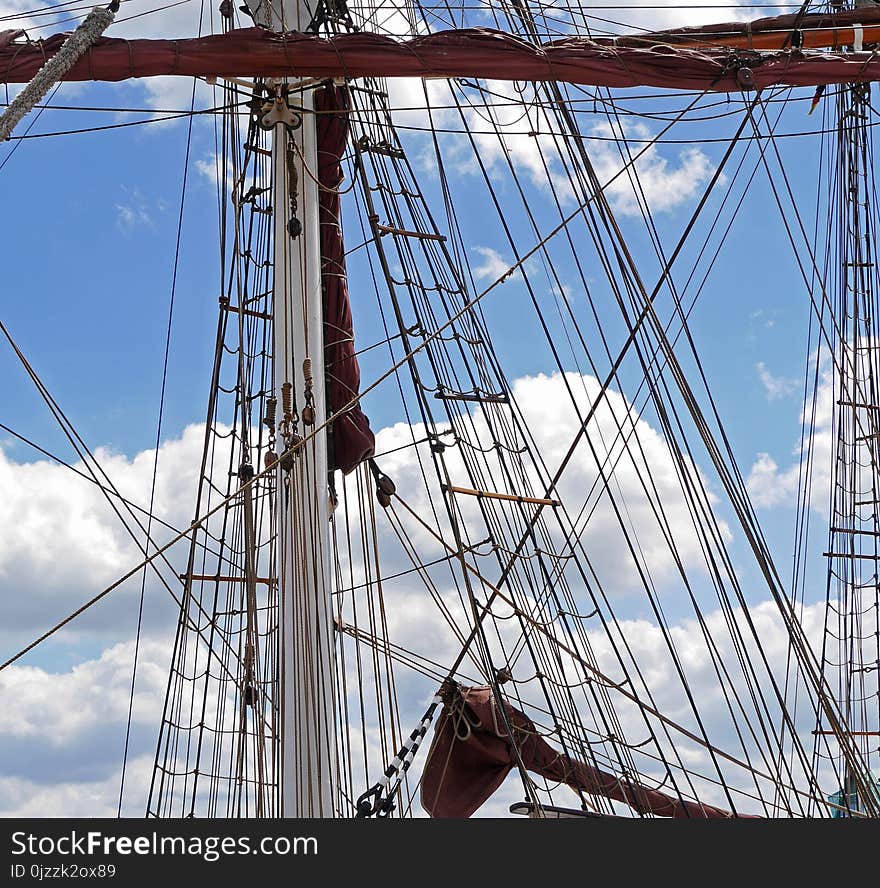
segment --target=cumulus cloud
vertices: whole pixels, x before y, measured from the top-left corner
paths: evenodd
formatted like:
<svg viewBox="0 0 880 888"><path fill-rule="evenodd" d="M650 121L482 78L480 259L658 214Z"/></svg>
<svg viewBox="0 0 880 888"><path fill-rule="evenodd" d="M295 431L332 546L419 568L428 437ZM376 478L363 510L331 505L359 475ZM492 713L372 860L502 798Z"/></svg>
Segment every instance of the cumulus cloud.
<svg viewBox="0 0 880 888"><path fill-rule="evenodd" d="M795 464L781 471L777 462L767 452L760 452L750 470L747 480L747 488L755 505L762 508L769 508L779 505L795 505L800 482L801 464Z"/></svg>
<svg viewBox="0 0 880 888"><path fill-rule="evenodd" d="M607 190L613 207L621 214L634 216L641 214L640 199L653 212L667 212L698 197L714 172L714 167L705 152L694 146L681 150L673 162L654 145L639 155L634 165L634 173L620 173L631 158L612 141L603 141L590 144L590 156L600 181L609 184ZM609 138L619 135L626 137L647 140L652 136L647 126L641 123L631 124L622 133L608 122L595 125L592 129L593 135ZM642 148L641 143L631 147L631 153L634 157Z"/></svg>
<svg viewBox="0 0 880 888"><path fill-rule="evenodd" d="M138 544L131 538L98 487L60 465L48 461L16 462L0 448L0 488L5 492L0 501L0 584L6 593L0 601L0 636L5 646L42 630L124 574L144 557L139 547L145 536L129 516L129 525L134 528ZM192 519L205 427L194 424L185 429L180 437L163 442L159 455L154 510L157 517L176 528L186 527ZM94 456L122 495L141 507L149 503L155 450L145 450L132 457L98 448ZM141 583L139 573L98 605L73 627L74 636L87 625L89 633L115 633L121 625L131 630ZM147 619L167 623L175 606L167 591L148 573ZM173 533L166 527L154 523L153 538L160 544L170 539ZM172 589L181 588L174 572L157 561ZM178 558L187 545L184 541L170 551L169 558ZM223 464L222 454L218 451L218 466ZM83 464L74 465L85 472Z"/></svg>
<svg viewBox="0 0 880 888"><path fill-rule="evenodd" d="M833 363L827 354L819 357L819 376L814 399L808 398L800 420L809 434L805 436L803 447L799 444L793 452L794 460L783 468L768 452L759 453L749 472L747 487L756 505L766 508L782 505L795 505L799 488L804 484L808 486L811 506L822 514L827 510L834 454L834 440L833 429L835 405L835 389ZM774 378L771 383L772 392L778 393L782 384ZM759 364L759 372L763 365Z"/></svg>
<svg viewBox="0 0 880 888"><path fill-rule="evenodd" d="M661 435L645 419L637 420L624 396L612 392L587 432L597 454L582 446L557 491L575 515L586 501L594 507L577 529L598 580L618 604L610 631L588 622L585 644L599 668L617 682L622 676L610 639L624 639L659 709L692 730L693 720L676 670L683 668L713 742L735 750L738 741L715 674L719 660L731 666L738 662L725 613L707 607L705 622L678 616L667 628L679 655L675 663L658 623L642 616L621 541L623 530L596 482L599 461L613 455L615 496L626 505L627 531L639 537L637 557L660 591L675 592L677 571L652 509L651 495L662 498L684 569L699 577L704 570L704 556L689 530L689 516L671 454ZM0 675L0 759L6 767L0 779L0 809L7 813L110 813L114 810L133 652L132 595L123 609L106 611L101 654L67 666L36 666L26 660ZM0 581L6 591L7 640L45 625L47 613L58 613L122 571L135 555L94 491L47 462L13 463L7 455L0 458L0 487L21 498L0 504ZM434 595L413 574L391 580L391 574L409 568L404 543L424 562L447 554L431 535L400 511L404 534L399 541L379 510L378 542L383 571L384 620L377 634L442 666L452 661L472 617L447 561L428 569ZM572 439L578 420L564 387L570 385L582 410L598 395L598 381L570 373L568 377L539 375L515 380L512 391L549 466L556 466ZM149 754L158 724L170 648L167 623L151 625L143 643L135 703L130 778L132 813L139 813L150 772ZM162 445L157 505L160 514L183 525L189 518L204 430L195 425ZM417 458L431 459L422 446L395 449L424 437L424 428L400 423L377 432L381 469L393 477L401 496L422 517L433 513ZM437 682L398 664L395 679L403 731L412 730ZM101 460L126 496L143 501L152 465L151 451L131 457L102 452ZM762 648L783 669L788 640L771 603L754 605L749 614L759 626ZM627 740L640 743L641 717L636 709L611 693ZM473 543L485 535L476 501L460 503ZM534 665L523 660L516 674L524 700L534 699ZM335 520L342 535L349 497L355 497L352 477L342 486ZM709 768L701 749L682 741L677 751L694 767ZM466 483L463 464L454 447L447 450L452 483ZM513 620L502 621L493 649L504 640L509 651L519 631ZM616 438L617 425L629 423L640 449L628 452ZM342 584L363 582L363 565L346 563L342 553ZM30 595L15 594L25 576L41 574L47 579ZM486 809L501 814L516 794L513 784ZM649 495L638 482L649 466L657 490ZM491 580L492 561L475 553L472 559ZM573 685L584 679L573 660L564 668ZM488 432L475 414L475 443L488 441ZM464 661L464 673L481 680L480 662ZM384 769L381 744L375 742L372 769ZM351 706L357 705L357 673L350 672ZM718 787L706 781L704 798L717 802ZM344 617L350 618L351 592L340 597ZM361 597L361 628L371 602ZM718 648L715 660L708 654L707 635ZM442 517L437 526L448 541L451 537ZM440 613L442 603L459 635ZM565 803L565 789L554 796Z"/></svg>
<svg viewBox="0 0 880 888"><path fill-rule="evenodd" d="M114 816L117 804L122 745L127 714L132 645L116 644L96 659L59 673L31 667L14 667L0 679L0 694L5 710L0 723L0 749L4 765L0 777L0 816ZM698 701L701 723L713 744L744 759L717 676L717 660L735 663L736 655L726 630L728 615L717 611L708 613L703 627L694 620L683 620L668 626L690 689ZM142 646L127 777L126 812L135 816L143 812L151 774L152 752L164 689L167 643ZM655 708L687 729L700 733L660 627L643 620L619 620L611 630L629 643L632 660L642 665ZM692 777L693 786L703 802L727 805L706 749L672 728L670 738L661 743L665 755L704 778ZM784 675L789 641L774 603L763 602L748 609L770 668ZM415 725L432 683L398 670L397 692L405 730ZM745 769L724 762L721 769L740 812L762 812L762 808L752 797L755 783ZM619 721L619 736L633 742L646 732L643 717L635 706L612 690L609 695ZM607 633L592 628L588 638L598 669L616 680L622 677ZM421 633L418 622L395 617L388 634L396 643L441 655ZM479 814L499 817L522 794L515 775ZM824 605L807 607L801 618L809 637L815 641L821 629ZM653 748L633 750L637 766L645 773L662 777ZM576 799L564 786L542 796L547 803L574 804ZM530 712L529 700L541 698L534 683L516 688ZM430 735L410 774L415 787L425 758ZM376 753L373 769L384 767L373 725L369 741ZM808 705L802 707L800 727L806 737L812 722ZM706 632L716 641L718 650L714 661L705 643ZM823 786L833 790L833 775L823 771ZM566 669L574 685L578 672L570 662ZM747 652L758 662L755 642L747 643ZM755 756L755 742L746 740L746 752ZM734 686L743 694L742 678L734 675ZM745 630L744 613L736 612L734 617ZM601 732L596 731L597 754L601 756ZM524 667L514 675L522 680L530 670ZM769 781L759 780L764 790L772 796ZM537 712L536 721L544 725L546 717ZM665 733L656 722L657 735Z"/></svg>
<svg viewBox="0 0 880 888"><path fill-rule="evenodd" d="M555 490L570 515L579 516L576 530L602 588L614 594L631 593L641 587L636 563L661 586L679 574L668 540L672 538L683 568L705 571L704 553L696 535L674 456L664 438L645 419L637 419L627 399L612 390L602 400ZM590 405L599 398L601 387L596 377L572 373L521 377L513 383L512 392L543 460L553 470L561 464ZM431 515L432 502L422 480L422 464L429 465L427 445L401 450L409 441L425 439L425 428L399 423L377 433L377 452L395 451L381 459L382 469L394 479L400 492L420 515ZM473 543L489 535L477 499L460 496L457 500ZM472 487L460 447L447 451L446 463L454 485ZM425 532L411 526L412 538L424 547L421 555L427 560L443 553ZM474 413L474 443L488 450L492 439L481 412ZM522 489L509 489L499 482L505 474L492 456L487 458L492 477L498 478L499 493L523 493ZM522 482L541 495L545 482L527 467ZM668 526L661 525L656 506L661 501ZM636 541L633 553L628 550L627 536ZM601 472L609 473L610 483L607 490ZM690 471L699 478L699 470L691 463ZM414 448L422 461L412 457ZM722 521L722 533L730 534ZM643 482L650 475L652 484ZM612 495L620 510L615 510ZM628 446L622 442L629 435Z"/></svg>
<svg viewBox="0 0 880 888"><path fill-rule="evenodd" d="M76 780L70 773L55 782L49 782L0 774L0 817L117 817L120 776L117 772L103 778L92 780ZM129 761L126 780L127 786L139 788L137 792L126 793L122 810L123 816L140 817L144 816L146 792L152 772L153 755L144 755Z"/></svg>
<svg viewBox="0 0 880 888"><path fill-rule="evenodd" d="M478 280L497 280L509 270L513 262L506 259L496 250L490 247L478 246L473 246L473 252L480 257L480 261L472 266L473 273Z"/></svg>
<svg viewBox="0 0 880 888"><path fill-rule="evenodd" d="M0 503L0 581L7 592L3 600L3 636L8 647L34 635L111 582L141 557L98 490L64 468L41 460L21 464L0 453L0 487L9 492ZM156 497L156 513L174 525L183 526L190 520L196 487L204 430L194 424L179 437L164 442L160 451ZM573 408L567 408L562 377L538 376L518 380L513 387L550 465L558 461L571 439L578 420ZM631 525L640 532L641 558L659 580L671 574L673 564L651 519L650 502L635 482L634 474L647 468L638 456L617 453L618 495L628 500ZM416 631L435 657L453 649L457 640L423 590L410 584L401 585L400 606L391 610L390 629ZM595 556L595 569L611 587L625 592L627 580L618 580L620 556L611 553L620 533L607 504L597 496L596 510L581 531L584 544ZM125 496L139 503L147 502L154 454L150 449L131 458L98 449L97 458ZM139 585L135 582L117 591L97 607L88 629L94 639L132 633ZM671 457L660 436L641 420L636 430L672 516L684 506L676 484ZM431 514L418 463L412 448L383 457L382 468L394 477L401 493L423 514ZM594 486L598 468L585 447L560 485L560 493L576 512ZM608 407L600 410L590 438L604 459L616 424L630 412L621 395L611 395ZM91 667L82 667L66 681L72 687L111 686L101 671L118 664L124 652L116 648ZM424 435L423 428L399 424L379 431L377 449L387 451ZM26 684L29 702L65 682L28 670L13 674ZM157 602L164 603L164 621L157 617L149 625L154 633L166 625L175 610L166 593L151 583L148 613L156 612ZM425 560L444 552L432 537L412 527L410 541ZM451 595L448 575L438 586L459 626L467 623L467 610ZM573 376L568 382L578 387L581 410L597 394L597 381ZM21 741L39 729L25 718L4 725L4 731ZM384 528L383 554L407 567L404 553L391 547L389 528ZM697 563L698 551L683 533L680 542L685 563ZM59 721L61 738L76 735L78 713L73 712L70 724ZM450 453L452 478L464 484L463 464ZM479 519L475 502L462 506L480 536ZM58 698L58 705L76 697L73 691ZM101 706L115 705L115 695L110 693ZM489 436L486 429L477 424L477 436ZM74 636L82 630L76 623L70 628Z"/></svg>
<svg viewBox="0 0 880 888"><path fill-rule="evenodd" d="M0 816L114 816L117 807L135 647L131 641L107 647L98 658L82 662L65 671L15 665L0 673ZM126 771L128 814L142 814L167 677L169 646L166 640L142 640L133 705L128 764Z"/></svg>
<svg viewBox="0 0 880 888"><path fill-rule="evenodd" d="M773 401L785 398L797 392L800 384L796 379L785 377L776 376L771 373L763 362L757 362L756 368L760 380L765 390L765 393L768 401Z"/></svg>

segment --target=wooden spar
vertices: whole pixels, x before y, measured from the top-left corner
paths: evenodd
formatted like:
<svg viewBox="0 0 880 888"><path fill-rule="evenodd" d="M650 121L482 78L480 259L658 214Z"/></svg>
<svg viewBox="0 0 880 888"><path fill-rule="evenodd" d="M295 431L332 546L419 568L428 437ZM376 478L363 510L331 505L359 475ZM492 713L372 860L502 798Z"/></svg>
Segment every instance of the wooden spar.
<svg viewBox="0 0 880 888"><path fill-rule="evenodd" d="M760 50L781 50L792 48L792 31L787 29L747 35L714 33L710 32L696 39L676 40L668 44L683 48L694 48L717 47ZM835 47L856 46L880 42L880 24L864 26L858 24L850 27L819 28L801 31L799 49L818 49ZM655 40L651 43L649 34L646 40L647 45L668 45L661 41ZM640 38L632 38L635 44Z"/></svg>
<svg viewBox="0 0 880 888"><path fill-rule="evenodd" d="M491 499L510 501L521 503L555 507L560 505L559 501L551 499L531 497L478 490L446 485L442 485L443 489L455 494L459 494Z"/></svg>
<svg viewBox="0 0 880 888"><path fill-rule="evenodd" d="M867 45L880 41L880 8L858 8L806 15L789 14L750 21L672 29L640 35L629 35L618 38L598 38L597 42L605 42L618 46L650 46L665 45L686 48L719 47L754 50L813 49L853 46L858 50Z"/></svg>

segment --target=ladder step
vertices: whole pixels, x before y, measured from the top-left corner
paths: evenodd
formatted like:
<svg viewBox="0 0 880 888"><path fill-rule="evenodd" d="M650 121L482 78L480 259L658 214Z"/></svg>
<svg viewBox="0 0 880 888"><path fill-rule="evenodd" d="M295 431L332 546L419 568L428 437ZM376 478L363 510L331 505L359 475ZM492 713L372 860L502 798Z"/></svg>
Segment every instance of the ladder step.
<svg viewBox="0 0 880 888"><path fill-rule="evenodd" d="M836 403L840 406L847 406L861 409L872 410L880 410L880 406L869 404L860 404L855 402L842 400L838 400Z"/></svg>
<svg viewBox="0 0 880 888"><path fill-rule="evenodd" d="M357 144L358 149L365 152L381 155L397 159L404 159L406 155L403 150L392 145L386 141L378 142L373 142L367 137L363 137ZM384 96L384 93L377 94ZM367 91L362 89L360 91Z"/></svg>
<svg viewBox="0 0 880 888"><path fill-rule="evenodd" d="M240 307L238 306L229 304L225 297L221 297L220 300L221 307L230 312L242 314L259 318L265 320L272 320L272 315L268 314L270 313Z"/></svg>
<svg viewBox="0 0 880 888"><path fill-rule="evenodd" d="M851 553L841 553L826 552L822 553L822 557L842 558L849 558L865 560L880 560L880 552L876 555Z"/></svg>
<svg viewBox="0 0 880 888"><path fill-rule="evenodd" d="M454 392L450 391L439 391L434 394L435 399L455 401L462 401L480 403L508 403L508 398L506 394L482 393L484 394Z"/></svg>
<svg viewBox="0 0 880 888"><path fill-rule="evenodd" d="M193 574L191 575L183 574L179 574L179 578L185 581L188 579L192 581L207 581L226 582L247 583L246 577L237 577L221 575ZM256 577L255 582L260 584L273 585L277 583L276 578L264 578Z"/></svg>
<svg viewBox="0 0 880 888"><path fill-rule="evenodd" d="M831 532L863 535L875 537L880 537L880 532L875 531L854 529L838 527L830 527Z"/></svg>
<svg viewBox="0 0 880 888"><path fill-rule="evenodd" d="M259 154L264 156L271 157L272 153L271 149L267 149L262 147L248 144L245 145L245 150L252 153Z"/></svg>
<svg viewBox="0 0 880 888"><path fill-rule="evenodd" d="M544 505L555 507L561 505L558 500L542 498L521 496L517 495L477 490L446 485L445 484L440 486L448 492L485 498L531 504Z"/></svg>
<svg viewBox="0 0 880 888"><path fill-rule="evenodd" d="M846 730L842 733L852 736L880 736L880 731L854 731ZM810 733L814 735L836 735L836 732L828 730L814 730Z"/></svg>
<svg viewBox="0 0 880 888"><path fill-rule="evenodd" d="M424 240L429 240L441 242L446 242L446 237L442 234L418 232L386 225L378 222L378 217L369 217L376 231L382 236L390 234Z"/></svg>

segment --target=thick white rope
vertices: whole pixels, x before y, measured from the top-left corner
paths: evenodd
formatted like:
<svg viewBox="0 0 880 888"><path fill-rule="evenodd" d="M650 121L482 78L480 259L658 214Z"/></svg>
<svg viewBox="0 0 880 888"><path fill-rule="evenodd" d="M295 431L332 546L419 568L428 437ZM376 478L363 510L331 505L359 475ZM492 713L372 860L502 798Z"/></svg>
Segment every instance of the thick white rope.
<svg viewBox="0 0 880 888"><path fill-rule="evenodd" d="M113 22L118 5L118 0L107 7L95 7L73 33L68 37L54 56L46 62L10 104L0 119L0 141L7 139L15 127L22 119L68 71Z"/></svg>

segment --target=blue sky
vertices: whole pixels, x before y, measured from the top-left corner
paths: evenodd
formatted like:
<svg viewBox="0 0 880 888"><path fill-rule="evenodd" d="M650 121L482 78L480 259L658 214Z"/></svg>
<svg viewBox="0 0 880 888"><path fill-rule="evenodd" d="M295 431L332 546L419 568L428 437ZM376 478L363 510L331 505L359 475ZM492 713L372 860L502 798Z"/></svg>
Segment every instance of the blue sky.
<svg viewBox="0 0 880 888"><path fill-rule="evenodd" d="M149 445L154 435L187 137L185 121L25 142L3 169L6 199L15 210L14 224L7 223L3 248L6 256L5 319L36 368L89 442L111 446L131 455ZM767 405L755 364L763 361L774 376L802 376L808 307L775 206L767 198L766 177L760 173L691 321L716 390L730 413L729 424L748 459L749 450L787 448L796 432L797 403L773 404L771 424L743 422L743 408L752 416ZM194 165L212 153L215 135L209 121L195 122L180 251L166 422L169 432L203 418L206 368L210 363L217 309L219 252L216 239L216 198L213 184ZM512 280L484 302L509 377L546 368L546 358L517 344L516 332L524 289ZM5 400L10 425L27 435L42 416L24 386L8 385ZM145 106L135 87L89 86L75 90L76 103ZM47 111L32 132L84 128L119 119L118 115ZM358 341L367 345L383 337L374 313L352 289ZM657 217L670 245L693 202ZM814 145L786 143L793 170L808 165ZM476 245L504 249L497 231L465 231ZM467 178L463 178L459 216L466 223L472 219ZM380 423L400 418L379 402L372 411ZM624 219L637 247L645 243L636 224ZM802 125L803 105L793 108L792 126ZM50 446L52 430L43 425L39 442ZM665 150L675 161L675 146Z"/></svg>
<svg viewBox="0 0 880 888"><path fill-rule="evenodd" d="M163 439L179 439L187 426L204 421L219 294L216 188L200 166L214 157L215 133L209 117L195 119L186 165L188 128L185 120L75 135L27 139L9 156L11 145L0 147L4 204L2 317L29 360L88 444L131 459L154 445L181 194L186 179ZM810 307L764 173L760 169L691 319L691 329L744 475L765 451L785 470L796 461ZM29 132L37 134L147 118L155 107L187 109L191 86L183 82L162 90L128 84L62 86L51 104L140 108L144 113L46 111ZM554 370L521 279L515 277L484 299L483 308L502 364L509 380ZM491 268L490 258L510 263L510 253L480 180L463 163L450 165L456 208L472 269ZM0 344L0 421L65 458L71 454L8 347ZM689 168L691 144L668 144L658 148L656 221L667 251L674 245L702 190L699 186L681 200L663 197L688 185L675 172ZM780 139L785 167L806 218L810 222L818 174L818 138ZM38 650L27 662L50 670L93 659L107 649L107 636L83 634ZM363 347L384 337L371 287L357 287L365 268L357 255L349 263L357 342ZM732 116L673 129L667 136L695 143L710 170L719 162L724 143L699 141L728 137L739 120ZM790 561L794 511L784 505L759 512L784 577ZM621 210L621 223L650 288L658 272L641 221ZM366 397L364 405L377 431L405 418L389 385ZM424 137L406 137L428 199L442 220L441 192L424 154ZM807 117L807 101L796 101L785 111L782 131L820 129L821 113ZM541 182L529 177L525 159L523 176L544 228L553 220ZM387 367L387 354L379 348L361 362L366 385ZM25 445L0 437L6 458L18 465L36 459ZM453 160L462 158L463 137L450 135L442 143ZM564 283L574 284L574 268L560 255L558 271ZM520 219L511 219L525 250L534 242ZM718 213L726 183L707 205L705 220ZM676 100L639 101L639 110L669 108ZM68 599L58 597L58 613L79 602L80 583ZM607 142L594 141L587 148L608 162ZM748 578L753 572L737 543L733 551ZM633 136L654 135L661 124L648 121ZM205 108L212 94L200 89L195 105ZM619 321L609 313L609 334L619 336ZM354 225L347 232L350 244L361 240ZM196 21L177 9L173 22ZM477 279L478 288L493 281L489 272ZM584 114L581 124L592 133L593 120ZM766 590L756 590L755 602L766 599ZM501 184L503 201L516 203ZM711 466L699 462L712 484ZM631 616L644 616L635 604Z"/></svg>

